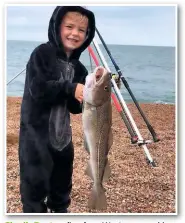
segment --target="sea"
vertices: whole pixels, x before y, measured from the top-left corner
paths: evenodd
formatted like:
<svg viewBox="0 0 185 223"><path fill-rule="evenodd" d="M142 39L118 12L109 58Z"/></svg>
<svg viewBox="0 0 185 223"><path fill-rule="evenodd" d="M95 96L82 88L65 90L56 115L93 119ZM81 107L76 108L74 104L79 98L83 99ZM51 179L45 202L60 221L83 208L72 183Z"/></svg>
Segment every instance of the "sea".
<svg viewBox="0 0 185 223"><path fill-rule="evenodd" d="M175 47L149 46L121 45L107 45L110 52L120 69L131 91L136 99L140 103L152 103L171 104L175 104L176 98L176 59L175 61L176 56ZM25 69L31 53L35 47L42 43L38 42L7 40L7 46L6 53L7 57L6 64L7 77L6 75L7 96L21 96L23 95L25 79ZM89 72L92 72L95 66L93 59L89 56L89 52L86 50L81 54L80 60L86 67ZM100 43L100 48L112 73L117 73L110 59L103 46ZM124 84L122 84L120 91L124 100L127 102L132 102L133 100ZM8 84L16 75L18 75L12 82ZM96 53L95 48L94 51ZM98 53L97 56L99 58Z"/></svg>

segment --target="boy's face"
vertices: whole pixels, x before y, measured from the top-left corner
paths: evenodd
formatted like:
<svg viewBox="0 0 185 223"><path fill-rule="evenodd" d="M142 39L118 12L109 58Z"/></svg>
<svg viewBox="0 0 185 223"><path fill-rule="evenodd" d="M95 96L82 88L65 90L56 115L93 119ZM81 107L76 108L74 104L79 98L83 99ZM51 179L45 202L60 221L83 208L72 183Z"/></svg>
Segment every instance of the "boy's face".
<svg viewBox="0 0 185 223"><path fill-rule="evenodd" d="M64 17L61 24L61 39L66 53L70 53L74 50L78 48L82 45L85 40L88 26L88 18L85 16L84 16L77 12L68 12Z"/></svg>

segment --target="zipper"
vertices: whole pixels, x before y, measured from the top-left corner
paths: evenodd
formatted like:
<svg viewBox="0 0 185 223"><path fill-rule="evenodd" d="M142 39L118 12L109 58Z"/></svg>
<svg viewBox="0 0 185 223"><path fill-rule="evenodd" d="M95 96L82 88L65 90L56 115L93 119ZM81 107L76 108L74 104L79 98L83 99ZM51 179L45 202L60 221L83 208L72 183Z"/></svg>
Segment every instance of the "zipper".
<svg viewBox="0 0 185 223"><path fill-rule="evenodd" d="M66 74L68 81L70 77L70 64L68 59L67 63Z"/></svg>

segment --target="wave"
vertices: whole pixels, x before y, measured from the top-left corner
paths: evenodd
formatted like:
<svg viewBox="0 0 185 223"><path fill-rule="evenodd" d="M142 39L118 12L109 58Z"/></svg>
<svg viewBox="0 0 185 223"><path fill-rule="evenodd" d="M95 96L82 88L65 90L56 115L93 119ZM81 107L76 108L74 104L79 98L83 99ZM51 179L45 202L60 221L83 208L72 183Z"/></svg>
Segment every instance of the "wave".
<svg viewBox="0 0 185 223"><path fill-rule="evenodd" d="M156 104L168 104L171 105L169 104L174 105L176 104L172 102L167 102L159 100L153 102Z"/></svg>

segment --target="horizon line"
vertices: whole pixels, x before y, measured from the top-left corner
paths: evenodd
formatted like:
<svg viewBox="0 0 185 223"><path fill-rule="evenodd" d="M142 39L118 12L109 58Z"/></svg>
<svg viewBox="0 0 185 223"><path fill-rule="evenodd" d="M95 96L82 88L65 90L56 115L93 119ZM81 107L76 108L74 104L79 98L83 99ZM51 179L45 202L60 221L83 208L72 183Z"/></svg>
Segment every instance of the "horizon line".
<svg viewBox="0 0 185 223"><path fill-rule="evenodd" d="M123 44L118 43L120 44L111 43L107 43L107 45L114 45L129 46L146 46L150 47L148 46L153 47L171 47L175 48L177 46L167 45L148 45L140 44L142 45L134 44L125 44L121 43ZM45 43L49 41L46 40L41 41L35 40L28 40L14 39L6 39L6 41L17 41L30 42ZM104 44L100 43L98 44L102 45Z"/></svg>

